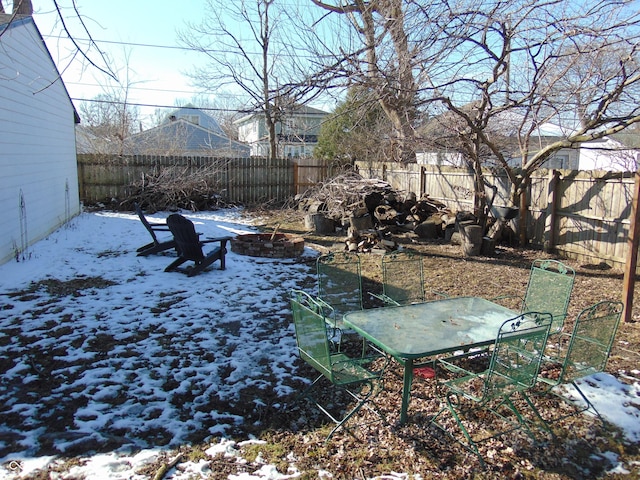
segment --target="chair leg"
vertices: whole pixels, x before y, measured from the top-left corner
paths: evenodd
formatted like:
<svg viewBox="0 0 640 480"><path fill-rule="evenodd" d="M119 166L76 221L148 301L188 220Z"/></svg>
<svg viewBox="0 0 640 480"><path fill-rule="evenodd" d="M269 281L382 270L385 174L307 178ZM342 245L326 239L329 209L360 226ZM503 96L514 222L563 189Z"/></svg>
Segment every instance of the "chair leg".
<svg viewBox="0 0 640 480"><path fill-rule="evenodd" d="M469 451L477 456L483 469L487 467L478 447L478 443L522 428L525 432L533 441L537 441L533 432L529 427L528 422L513 402L508 396L502 397L498 404L490 407L487 405L478 408L483 408L491 413L511 426L489 436L475 439L465 426L457 407L458 403L458 399L454 395L455 401L451 399L451 395L445 398L446 405L430 420L429 424L437 427L448 436L459 443ZM455 421L458 427L464 436L466 443L462 441L450 432L437 420L444 412L449 412ZM532 408L537 417L546 425L535 406L524 392L520 392L525 400ZM509 418L499 411L503 407L507 409L515 416L515 419Z"/></svg>
<svg viewBox="0 0 640 480"><path fill-rule="evenodd" d="M190 277L197 275L211 265L217 260L221 259L221 249L218 247L208 254L202 261L198 262L189 270L188 275Z"/></svg>
<svg viewBox="0 0 640 480"><path fill-rule="evenodd" d="M540 397L549 395L558 398L563 403L567 404L573 410L569 413L564 414L548 419L544 419L541 414L537 413L547 427L545 430L550 431L549 422L557 422L580 414L588 410L592 410L605 427L608 423L584 393L574 381L570 383L576 390L584 402L584 406L578 405L574 403L560 394L552 391L551 387L546 388L543 390L534 392L534 397Z"/></svg>
<svg viewBox="0 0 640 480"><path fill-rule="evenodd" d="M538 420L540 425L543 430L550 434L553 438L557 437L551 428L548 423L542 416L542 415L529 396L524 392L520 392L528 405Z"/></svg>
<svg viewBox="0 0 640 480"><path fill-rule="evenodd" d="M535 435L528 425L528 421L524 417L509 397L503 397L502 399L496 407L490 409L491 412L506 422L511 424L513 427L502 432L502 434L522 428L533 441L538 441ZM507 418L497 410L504 405L516 416L516 421ZM537 408L533 410L537 413ZM527 396L522 392L525 397Z"/></svg>
<svg viewBox="0 0 640 480"><path fill-rule="evenodd" d="M317 383L324 377L321 373L308 387L296 396L295 400L296 402L303 398L310 398L309 392L313 389L316 384Z"/></svg>
<svg viewBox="0 0 640 480"><path fill-rule="evenodd" d="M476 444L471 435L466 428L448 396L445 400L445 404L435 416L431 418L429 425L432 425L436 427L453 440L457 442L478 458L482 469L486 469L486 465L482 456ZM466 440L466 443L457 438L450 432L449 432L445 426L436 420L445 412L449 412L455 421Z"/></svg>
<svg viewBox="0 0 640 480"><path fill-rule="evenodd" d="M608 422L604 419L595 406L587 397L582 390L578 386L575 381L570 382L582 398L586 405L586 406L578 412L581 413L590 409L593 411L603 424L603 425L607 425Z"/></svg>
<svg viewBox="0 0 640 480"><path fill-rule="evenodd" d="M340 419L328 410L325 406L321 404L311 395L311 391L324 376L320 375L301 393L296 397L296 401L303 397L307 398L311 402L331 420L335 425L326 438L324 442L328 442L333 435L342 427L353 437L358 439L351 430L344 425L364 407L379 393L379 389L376 388L373 382L367 381L360 384L360 389L361 393L366 387L366 393L357 394L345 386L337 386L351 396L357 403L347 414ZM379 416L382 421L387 421L382 413L374 407L370 408Z"/></svg>
<svg viewBox="0 0 640 480"><path fill-rule="evenodd" d="M226 263L225 256L227 252L226 248L223 246L221 249L219 256L220 264L220 268L221 270L225 270L226 268Z"/></svg>
<svg viewBox="0 0 640 480"><path fill-rule="evenodd" d="M164 271L167 272L175 270L181 265L187 261L187 260L181 257L178 257L178 258L171 263L171 264L166 267Z"/></svg>

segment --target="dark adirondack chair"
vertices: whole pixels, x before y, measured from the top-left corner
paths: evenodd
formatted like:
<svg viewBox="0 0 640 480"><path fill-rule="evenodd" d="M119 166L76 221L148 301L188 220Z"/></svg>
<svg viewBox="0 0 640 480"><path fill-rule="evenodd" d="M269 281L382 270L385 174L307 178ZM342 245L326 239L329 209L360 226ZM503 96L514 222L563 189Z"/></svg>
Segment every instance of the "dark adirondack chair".
<svg viewBox="0 0 640 480"><path fill-rule="evenodd" d="M142 246L137 249L137 256L145 256L162 252L174 248L176 244L173 238L161 241L156 237L156 232L165 232L170 233L170 230L166 223L150 223L146 218L141 208L138 203L134 203L135 210L143 225L152 237L152 242L149 243Z"/></svg>
<svg viewBox="0 0 640 480"><path fill-rule="evenodd" d="M193 222L179 214L171 214L167 219L167 224L174 237L178 254L178 258L165 268L165 272L172 271L180 271L187 274L190 277L198 274L218 260L220 261L220 269L224 271L225 267L226 242L232 238L227 236L201 240L195 230ZM216 241L219 245L207 254L203 253L203 246L208 243L212 243ZM188 260L195 264L186 268L178 268Z"/></svg>

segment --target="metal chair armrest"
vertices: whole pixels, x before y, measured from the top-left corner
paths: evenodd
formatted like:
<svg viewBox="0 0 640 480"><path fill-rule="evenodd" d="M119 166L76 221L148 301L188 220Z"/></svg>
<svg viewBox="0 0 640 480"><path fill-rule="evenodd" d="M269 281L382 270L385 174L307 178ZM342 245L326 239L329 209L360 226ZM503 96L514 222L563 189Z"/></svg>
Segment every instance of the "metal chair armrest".
<svg viewBox="0 0 640 480"><path fill-rule="evenodd" d="M399 303L386 295L382 294L377 294L370 292L368 292L371 296L380 300L384 303L390 305L396 306L400 306L400 303Z"/></svg>
<svg viewBox="0 0 640 480"><path fill-rule="evenodd" d="M436 366L439 366L448 371L455 374L470 375L477 375L477 373L470 371L444 359L437 359L436 362ZM437 367L436 370L437 373Z"/></svg>

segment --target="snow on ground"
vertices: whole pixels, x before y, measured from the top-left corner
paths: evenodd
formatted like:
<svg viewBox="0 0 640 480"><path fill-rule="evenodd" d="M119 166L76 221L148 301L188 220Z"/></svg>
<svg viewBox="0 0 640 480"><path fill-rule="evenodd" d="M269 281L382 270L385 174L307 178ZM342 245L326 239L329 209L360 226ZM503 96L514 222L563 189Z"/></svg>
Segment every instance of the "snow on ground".
<svg viewBox="0 0 640 480"><path fill-rule="evenodd" d="M294 331L289 319L288 291L293 288L314 289L313 250L305 249L304 261L247 257L228 252L226 271L215 268L192 278L176 272L163 272L173 257L162 255L137 257L134 250L151 239L134 214L86 212L28 250L26 260L0 265L0 359L18 358L10 363L4 360L0 394L0 478L16 478L55 465L61 455L92 444L99 446L112 441L117 446L112 453L86 457L68 472L69 477L137 479L140 467L155 460L169 449L187 443L194 436L224 438L213 442L207 454L237 456L236 443L223 437L237 425L256 419L253 411L290 393L296 380ZM601 374L590 378L581 385L603 414L623 429L630 442L640 442L639 385L626 385L609 375ZM255 231L237 209L187 214L203 237L249 233ZM58 296L44 287L19 297L11 293L29 288L30 283L50 280L75 281L82 277L97 277L114 282L89 288L81 287L72 295ZM209 470L207 461L185 462L165 476L172 479L205 478ZM291 473L282 476L270 465L256 465L252 475L228 477L234 480L259 479L277 480L296 477L295 458L291 458ZM251 395L255 410L243 411L247 395ZM406 474L393 474L383 478L407 478ZM166 212L153 215L158 220L166 218Z"/></svg>

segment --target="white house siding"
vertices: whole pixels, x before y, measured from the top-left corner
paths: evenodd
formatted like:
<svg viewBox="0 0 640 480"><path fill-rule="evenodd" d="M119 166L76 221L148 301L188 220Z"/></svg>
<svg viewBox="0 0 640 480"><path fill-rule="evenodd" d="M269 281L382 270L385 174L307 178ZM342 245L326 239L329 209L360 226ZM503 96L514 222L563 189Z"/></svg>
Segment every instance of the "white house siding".
<svg viewBox="0 0 640 480"><path fill-rule="evenodd" d="M627 171L633 171L637 170L637 163L640 158L640 152L637 150L629 149L619 142L608 137L582 144L580 148L579 170L586 170Z"/></svg>
<svg viewBox="0 0 640 480"><path fill-rule="evenodd" d="M28 17L0 26L0 204L3 214L0 220L0 264L17 257L19 261L28 259L28 247L51 233L80 211L75 143L75 111L55 66L32 19Z"/></svg>
<svg viewBox="0 0 640 480"><path fill-rule="evenodd" d="M279 137L278 142L278 155L286 157L294 157L299 158L312 155L317 143L316 141L309 141L310 136L318 137L322 121L327 117L328 113L311 107L302 106L288 114L284 121L276 123L276 133ZM249 114L233 122L238 126L238 136L239 141L250 145L250 156L268 156L270 148L266 123L262 115Z"/></svg>

